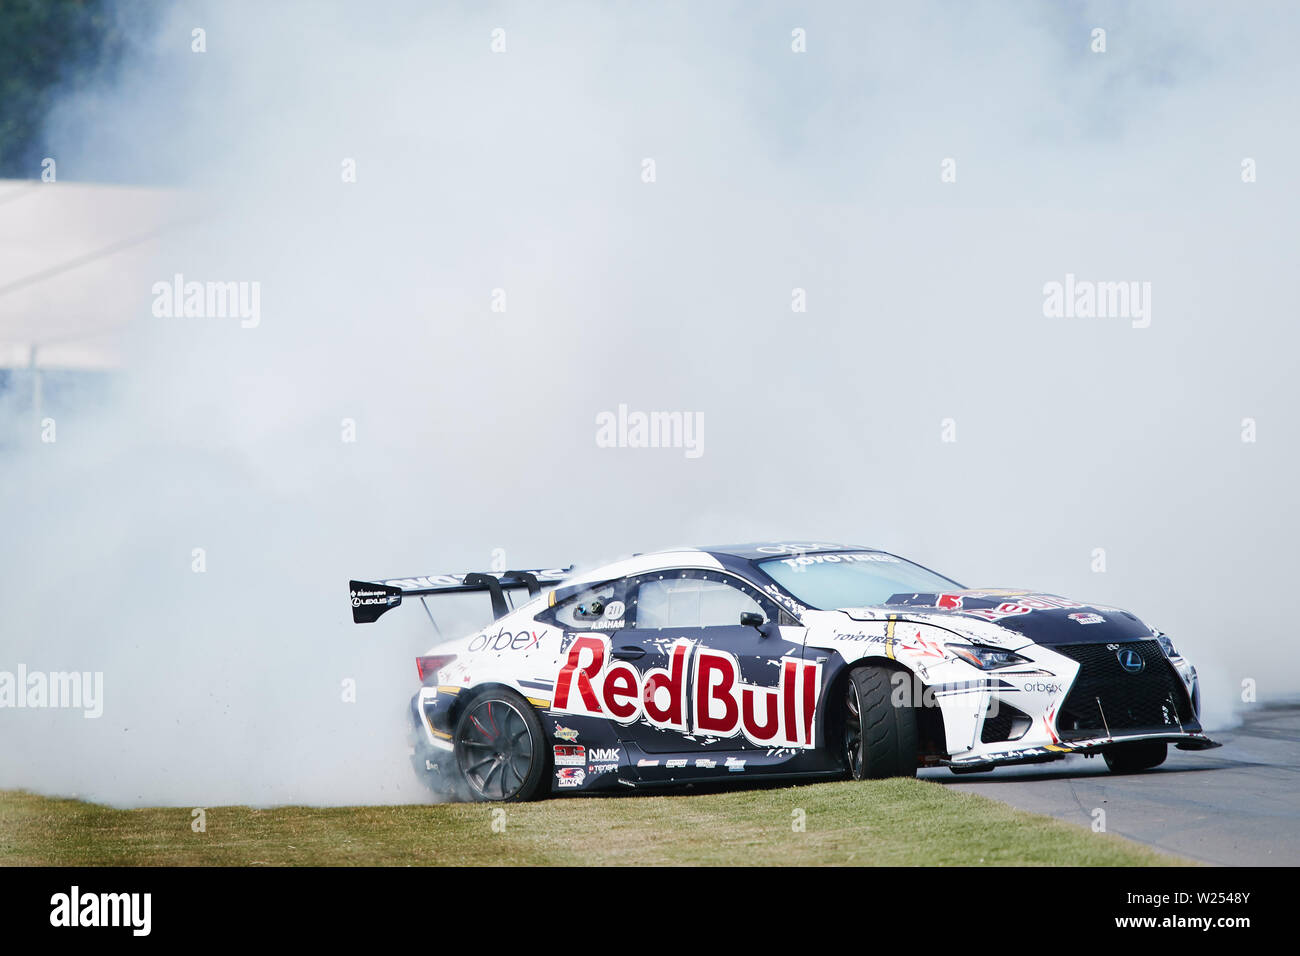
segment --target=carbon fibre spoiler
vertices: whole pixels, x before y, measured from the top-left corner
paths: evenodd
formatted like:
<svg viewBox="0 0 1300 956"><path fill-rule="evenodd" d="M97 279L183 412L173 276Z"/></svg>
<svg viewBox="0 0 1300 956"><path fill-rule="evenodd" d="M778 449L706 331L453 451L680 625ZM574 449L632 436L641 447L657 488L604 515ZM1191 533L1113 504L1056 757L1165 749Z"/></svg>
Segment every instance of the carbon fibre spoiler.
<svg viewBox="0 0 1300 956"><path fill-rule="evenodd" d="M400 605L405 598L480 591L490 594L494 619L502 617L511 611L504 592L513 589L526 588L530 597L536 596L544 585L558 584L573 571L571 566L566 568L456 573L380 580L373 582L350 580L350 597L354 623L372 623L389 610Z"/></svg>

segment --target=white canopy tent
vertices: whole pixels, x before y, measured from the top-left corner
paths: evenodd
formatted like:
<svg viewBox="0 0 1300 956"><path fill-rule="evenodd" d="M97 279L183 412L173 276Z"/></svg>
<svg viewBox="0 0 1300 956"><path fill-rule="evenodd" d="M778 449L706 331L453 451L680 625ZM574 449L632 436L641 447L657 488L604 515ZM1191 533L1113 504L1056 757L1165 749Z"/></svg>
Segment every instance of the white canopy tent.
<svg viewBox="0 0 1300 956"><path fill-rule="evenodd" d="M149 305L148 285L141 287L139 276L160 239L186 220L182 195L176 191L124 186L0 179L0 368L112 369L122 364L117 339L122 329Z"/></svg>

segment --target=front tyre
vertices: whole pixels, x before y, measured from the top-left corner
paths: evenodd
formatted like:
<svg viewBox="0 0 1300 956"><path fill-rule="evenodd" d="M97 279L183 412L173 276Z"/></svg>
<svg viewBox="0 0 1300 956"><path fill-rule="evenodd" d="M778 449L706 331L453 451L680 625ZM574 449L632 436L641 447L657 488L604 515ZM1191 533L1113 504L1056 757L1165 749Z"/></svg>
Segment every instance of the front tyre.
<svg viewBox="0 0 1300 956"><path fill-rule="evenodd" d="M478 801L520 801L532 799L539 792L546 773L546 763L542 725L534 710L522 697L505 687L482 692L469 701L458 718L454 735L454 746L457 765L472 799Z"/></svg>
<svg viewBox="0 0 1300 956"><path fill-rule="evenodd" d="M916 713L909 700L897 705L892 696L894 674L905 674L911 687L910 676L904 672L884 667L867 665L856 668L848 674L843 703L843 743L845 760L851 777L856 780L915 776L918 762L918 739Z"/></svg>
<svg viewBox="0 0 1300 956"><path fill-rule="evenodd" d="M1167 742L1155 741L1138 741L1117 746L1104 752L1103 756L1110 771L1118 773L1130 773L1144 771L1160 765L1166 760L1168 748Z"/></svg>

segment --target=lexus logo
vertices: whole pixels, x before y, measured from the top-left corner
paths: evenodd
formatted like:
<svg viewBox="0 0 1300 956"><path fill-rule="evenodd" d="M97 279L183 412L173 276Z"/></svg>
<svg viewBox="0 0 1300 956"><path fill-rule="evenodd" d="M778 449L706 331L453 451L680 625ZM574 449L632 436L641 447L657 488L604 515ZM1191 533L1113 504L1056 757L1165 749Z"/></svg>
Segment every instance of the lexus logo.
<svg viewBox="0 0 1300 956"><path fill-rule="evenodd" d="M1134 674L1139 673L1145 668L1145 662L1138 652L1130 648L1122 648L1117 653L1117 659L1120 665L1126 672Z"/></svg>

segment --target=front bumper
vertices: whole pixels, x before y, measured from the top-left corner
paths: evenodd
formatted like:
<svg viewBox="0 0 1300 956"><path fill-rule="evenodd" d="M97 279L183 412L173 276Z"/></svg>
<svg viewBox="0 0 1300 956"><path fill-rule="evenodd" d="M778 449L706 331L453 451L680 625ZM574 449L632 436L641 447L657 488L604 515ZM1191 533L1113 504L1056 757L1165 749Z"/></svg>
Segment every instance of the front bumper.
<svg viewBox="0 0 1300 956"><path fill-rule="evenodd" d="M1168 657L1154 640L1105 644L1029 645L1016 651L1028 660L1022 665L980 673L980 680L968 679L978 672L968 664L951 662L931 667L936 702L942 710L947 753L939 753L924 761L930 765L983 769L1006 764L1052 761L1074 753L1093 754L1125 742L1165 741L1183 749L1203 749L1217 745L1206 736L1199 721L1199 684L1195 670L1183 657ZM1126 671L1118 660L1124 650L1137 651L1144 666Z"/></svg>

